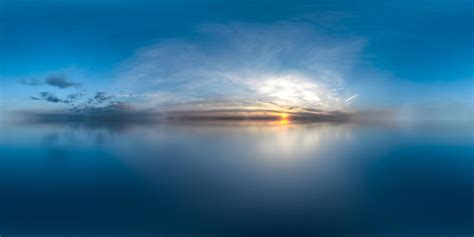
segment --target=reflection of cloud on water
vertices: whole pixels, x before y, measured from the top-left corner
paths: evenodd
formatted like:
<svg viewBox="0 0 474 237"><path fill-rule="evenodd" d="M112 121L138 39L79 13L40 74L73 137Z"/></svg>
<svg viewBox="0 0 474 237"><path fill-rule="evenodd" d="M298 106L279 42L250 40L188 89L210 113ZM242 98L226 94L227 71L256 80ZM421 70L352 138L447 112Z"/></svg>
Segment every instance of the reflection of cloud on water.
<svg viewBox="0 0 474 237"><path fill-rule="evenodd" d="M350 140L352 125L332 123L295 123L281 124L277 122L262 122L248 121L243 124L233 121L214 123L140 124L130 125L125 129L121 127L69 123L63 124L48 124L22 125L16 130L20 135L14 139L25 139L25 144L36 142L40 149L46 148L41 141L57 135L52 148L64 148L68 153L55 153L81 163L80 156L74 156L74 152L88 150L96 154L108 154L123 167L163 194L169 195L161 199L166 207L167 200L187 206L199 206L206 209L209 203L213 203L213 211L252 213L258 200L261 210L288 210L297 212L310 202L312 207L320 209L326 208L323 204L331 203L342 208L349 202L342 197L356 196L347 186L356 181L351 175L339 175L348 173L337 158L326 155L340 152L336 148ZM92 159L102 158L96 155Z"/></svg>
<svg viewBox="0 0 474 237"><path fill-rule="evenodd" d="M83 149L92 148L105 145L115 139L124 139L120 137L127 133L128 126L121 126L111 125L103 126L96 124L70 123L16 123L3 127L0 133L0 144L9 144L17 146L36 148L64 148Z"/></svg>
<svg viewBox="0 0 474 237"><path fill-rule="evenodd" d="M313 207L322 209L327 208L314 202L331 203L342 208L350 202L342 197L350 196L354 199L356 195L347 185L354 185L355 179L345 170L346 166L340 164L341 160L333 156L345 152L336 148L351 141L351 125L329 123L276 125L266 123L241 126L237 125L220 126L187 124L149 127L137 127L126 134L127 139L115 144L115 153L126 166L144 178L158 190L168 190L179 198L186 198L193 192L192 200L186 200L195 203L213 203L214 209L208 211L252 212L256 201L260 202L260 209L276 210L277 209L295 211L300 209L310 202Z"/></svg>
<svg viewBox="0 0 474 237"><path fill-rule="evenodd" d="M178 122L148 123L143 124L137 123L117 122L111 123L89 122L75 122L19 123L4 127L0 136L0 142L9 144L8 140L16 140L17 144L21 144L22 139L25 144L37 146L55 146L88 147L107 145L110 150L120 149L122 145L133 147L133 145L155 147L159 145L165 145L170 142L177 142L181 139L187 139L198 143L204 139L211 139L220 137L228 140L239 139L250 149L266 157L278 157L313 152L316 147L326 145L337 140L350 138L350 125L342 123L301 123L274 121L176 121Z"/></svg>
<svg viewBox="0 0 474 237"><path fill-rule="evenodd" d="M59 135L58 133L50 133L48 134L47 134L43 137L42 137L41 141L42 145L48 146L55 145L58 143Z"/></svg>

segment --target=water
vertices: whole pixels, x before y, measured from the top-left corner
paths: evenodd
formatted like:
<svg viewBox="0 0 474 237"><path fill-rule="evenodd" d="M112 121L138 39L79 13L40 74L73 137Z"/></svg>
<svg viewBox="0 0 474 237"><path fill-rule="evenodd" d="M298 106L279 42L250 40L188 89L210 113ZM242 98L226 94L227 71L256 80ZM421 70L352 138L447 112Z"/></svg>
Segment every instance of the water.
<svg viewBox="0 0 474 237"><path fill-rule="evenodd" d="M383 125L318 123L308 124L294 124L290 122L174 124L90 124L72 123L4 124L0 132L0 236L5 237L44 236L52 237L93 236L198 236L380 236L385 237L406 236L472 236L474 232L474 138L472 126L460 124L414 125L387 124Z"/></svg>

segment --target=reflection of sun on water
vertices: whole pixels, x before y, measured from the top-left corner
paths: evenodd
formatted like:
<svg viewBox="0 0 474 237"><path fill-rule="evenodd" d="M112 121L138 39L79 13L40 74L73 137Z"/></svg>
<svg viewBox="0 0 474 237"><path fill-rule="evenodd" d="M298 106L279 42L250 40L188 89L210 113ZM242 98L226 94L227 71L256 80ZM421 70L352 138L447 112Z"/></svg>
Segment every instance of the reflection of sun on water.
<svg viewBox="0 0 474 237"><path fill-rule="evenodd" d="M290 122L288 118L288 114L282 114L281 117L280 121L280 125L287 125L289 122L290 124Z"/></svg>
<svg viewBox="0 0 474 237"><path fill-rule="evenodd" d="M351 126L346 124L318 123L312 123L308 124L289 121L290 120L282 119L274 122L276 126L261 128L254 133L262 134L256 143L257 148L260 153L259 157L269 161L273 164L279 163L275 161L286 161L305 158L310 159L316 159L319 157L325 157L319 155L330 149L339 145L351 139Z"/></svg>
<svg viewBox="0 0 474 237"><path fill-rule="evenodd" d="M288 119L283 119L279 121L279 124L282 125L287 125L289 123Z"/></svg>
<svg viewBox="0 0 474 237"><path fill-rule="evenodd" d="M278 124L281 125L285 125L289 124L289 115L285 113L279 115L281 119L279 120Z"/></svg>

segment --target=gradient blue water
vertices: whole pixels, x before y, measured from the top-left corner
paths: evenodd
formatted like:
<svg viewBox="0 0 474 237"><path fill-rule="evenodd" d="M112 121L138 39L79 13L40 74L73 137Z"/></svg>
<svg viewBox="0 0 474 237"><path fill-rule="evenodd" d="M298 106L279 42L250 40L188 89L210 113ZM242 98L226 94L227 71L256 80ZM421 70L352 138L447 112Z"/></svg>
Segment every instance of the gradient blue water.
<svg viewBox="0 0 474 237"><path fill-rule="evenodd" d="M474 138L472 126L459 124L425 125L291 124L248 124L157 124L151 125L52 123L48 124L4 124L0 133L0 236L5 237L44 236L58 237L81 236L329 236L449 236L472 236L474 232Z"/></svg>

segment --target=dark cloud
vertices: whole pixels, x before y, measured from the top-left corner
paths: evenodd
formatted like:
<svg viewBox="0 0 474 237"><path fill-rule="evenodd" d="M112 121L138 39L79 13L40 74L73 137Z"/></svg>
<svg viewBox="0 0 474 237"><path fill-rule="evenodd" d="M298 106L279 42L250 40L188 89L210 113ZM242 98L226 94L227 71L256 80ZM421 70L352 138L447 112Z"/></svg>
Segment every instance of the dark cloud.
<svg viewBox="0 0 474 237"><path fill-rule="evenodd" d="M43 100L48 102L57 103L73 104L75 102L83 96L83 93L76 93L68 95L65 99L60 98L58 97L54 94L50 92L40 92L40 96L39 97L31 96L30 99L35 100Z"/></svg>
<svg viewBox="0 0 474 237"><path fill-rule="evenodd" d="M87 93L85 88L80 88L81 84L69 80L66 76L60 75L51 75L43 79L45 81L40 81L36 79L20 80L19 83L23 85L27 85L31 86L36 85L47 85L56 87L60 89L71 88L77 89L77 91L62 98L51 92L44 91L39 93L39 96L30 96L29 98L33 100L67 104L71 106L70 111L77 114L91 114L114 113L131 110L131 106L123 102L110 100L116 96L102 91L97 92L91 97L82 99ZM107 105L103 105L107 103Z"/></svg>
<svg viewBox="0 0 474 237"><path fill-rule="evenodd" d="M68 100L75 100L81 97L82 95L82 93L77 93L69 95L67 97Z"/></svg>
<svg viewBox="0 0 474 237"><path fill-rule="evenodd" d="M132 111L133 107L129 104L124 102L112 101L109 105L100 107L96 106L82 106L84 105L74 107L74 108L70 110L76 113L91 114L92 114L115 113Z"/></svg>
<svg viewBox="0 0 474 237"><path fill-rule="evenodd" d="M87 90L84 88L78 88L82 85L79 83L73 82L64 76L58 75L52 75L45 78L44 82L34 79L18 81L21 85L48 85L56 87L60 89L68 88L72 87L79 90L62 98L57 96L51 92L40 92L38 96L30 96L29 98L33 100L39 100L54 103L62 103L72 105L71 111L84 113L85 112L110 112L129 109L130 106L122 102L110 100L116 96L102 91L96 92L94 96L82 100ZM105 102L109 102L107 106L102 106Z"/></svg>
<svg viewBox="0 0 474 237"><path fill-rule="evenodd" d="M64 101L65 103L69 103L71 104L75 102L83 96L83 93L79 92L77 93L76 93L68 95Z"/></svg>
<svg viewBox="0 0 474 237"><path fill-rule="evenodd" d="M74 82L73 82L69 80L66 76L58 75L51 75L45 78L45 83L48 85L56 87L60 89L70 88L71 87L77 88L82 84Z"/></svg>
<svg viewBox="0 0 474 237"><path fill-rule="evenodd" d="M55 95L49 92L41 92L40 95L42 100L43 100L54 103L63 102L63 100L62 100Z"/></svg>
<svg viewBox="0 0 474 237"><path fill-rule="evenodd" d="M78 88L82 85L79 83L70 81L66 76L60 75L50 75L43 79L45 80L31 79L23 79L17 82L22 85L31 86L48 85L56 87L60 89L71 88L71 87L76 88Z"/></svg>
<svg viewBox="0 0 474 237"><path fill-rule="evenodd" d="M44 82L40 81L36 79L23 79L19 81L19 84L23 85L32 86L44 85Z"/></svg>
<svg viewBox="0 0 474 237"><path fill-rule="evenodd" d="M112 95L111 95L105 92L96 92L96 94L92 97L87 98L79 102L79 100L83 97L84 93L80 92L74 94L68 95L64 101L67 103L71 104L73 106L72 110L78 112L82 112L90 110L92 111L92 110L100 108L112 108L113 106L117 107L119 106L123 106L124 104L123 102L115 101L109 101L116 96ZM104 102L108 101L109 105L105 106L106 107L102 106ZM75 103L78 102L80 103Z"/></svg>
<svg viewBox="0 0 474 237"><path fill-rule="evenodd" d="M102 103L114 97L113 95L110 95L104 92L96 92L96 94L93 98L94 102L97 103Z"/></svg>

